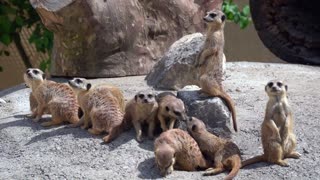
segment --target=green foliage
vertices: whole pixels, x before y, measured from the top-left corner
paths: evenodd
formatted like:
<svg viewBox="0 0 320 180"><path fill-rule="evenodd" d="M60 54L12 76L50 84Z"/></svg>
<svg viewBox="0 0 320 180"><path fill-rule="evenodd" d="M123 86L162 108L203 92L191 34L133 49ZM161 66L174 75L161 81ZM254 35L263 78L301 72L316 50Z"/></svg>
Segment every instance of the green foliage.
<svg viewBox="0 0 320 180"><path fill-rule="evenodd" d="M228 20L232 21L237 24L239 24L240 28L243 29L247 27L251 21L250 13L250 9L248 5L244 6L241 12L238 7L234 2L233 4L233 0L224 0L223 2L222 9L226 16Z"/></svg>
<svg viewBox="0 0 320 180"><path fill-rule="evenodd" d="M29 39L29 43L33 43L35 45L37 52L50 53L53 46L53 33L47 30L43 25L40 20L40 18L34 8L30 4L29 0L2 0L0 3L0 42L6 46L8 46L14 40L14 36L19 36L19 33L23 27L29 28L35 25L35 28L32 33ZM8 51L0 50L0 55L10 55ZM48 64L44 67L48 68L49 63L47 63L48 59L41 61L41 63Z"/></svg>
<svg viewBox="0 0 320 180"><path fill-rule="evenodd" d="M51 62L50 58L46 60L43 60L40 64L39 68L43 71L46 71L44 70L49 69Z"/></svg>

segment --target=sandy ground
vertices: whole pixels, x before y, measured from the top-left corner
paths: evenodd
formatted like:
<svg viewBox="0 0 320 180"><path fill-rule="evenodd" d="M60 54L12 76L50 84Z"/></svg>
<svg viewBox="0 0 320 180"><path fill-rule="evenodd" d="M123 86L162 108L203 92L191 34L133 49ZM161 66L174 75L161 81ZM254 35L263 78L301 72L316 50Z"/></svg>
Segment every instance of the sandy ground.
<svg viewBox="0 0 320 180"><path fill-rule="evenodd" d="M61 126L47 129L25 117L29 112L28 97L30 90L21 85L0 92L0 97L8 103L0 103L0 179L153 179L160 178L158 170L154 163L153 144L152 140L146 140L139 145L134 138L135 134L133 130L124 133L110 144L103 144L100 136L92 136L86 130L68 128ZM282 167L265 163L248 166L240 171L236 179L316 179L320 177L320 157L319 153L320 145L320 126L319 122L320 110L320 67L294 65L251 63L241 62L243 63L227 63L227 70L228 77L224 83L227 90L233 98L236 104L240 132L234 134L233 138L241 150L243 159L262 153L260 138L260 125L263 119L267 97L264 91L264 86L270 79L280 79L286 81L289 87L289 99L295 116L295 128L298 144L297 151L303 155L299 160L289 159L290 167ZM124 92L126 99L132 98L137 91L147 89L143 76L131 77L93 80L93 83L107 82L119 86ZM225 173L210 177L203 177L200 172L191 172L175 171L165 179L221 179L227 174ZM43 121L48 120L47 116Z"/></svg>

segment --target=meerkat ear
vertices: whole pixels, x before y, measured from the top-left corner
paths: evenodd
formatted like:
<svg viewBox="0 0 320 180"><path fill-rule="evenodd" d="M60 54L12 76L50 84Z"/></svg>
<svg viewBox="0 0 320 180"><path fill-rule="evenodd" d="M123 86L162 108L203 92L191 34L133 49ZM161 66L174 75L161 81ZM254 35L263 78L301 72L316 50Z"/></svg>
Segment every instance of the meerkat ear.
<svg viewBox="0 0 320 180"><path fill-rule="evenodd" d="M134 97L134 98L137 103L137 98L138 98L136 94Z"/></svg>
<svg viewBox="0 0 320 180"><path fill-rule="evenodd" d="M88 91L92 86L92 84L90 83L88 83L86 87Z"/></svg>
<svg viewBox="0 0 320 180"><path fill-rule="evenodd" d="M195 131L197 127L195 126L197 125L193 125L192 127L192 131Z"/></svg>
<svg viewBox="0 0 320 180"><path fill-rule="evenodd" d="M221 18L222 22L224 22L226 17L224 16L226 15L222 15Z"/></svg>
<svg viewBox="0 0 320 180"><path fill-rule="evenodd" d="M191 116L187 119L190 121L192 121L192 117Z"/></svg>
<svg viewBox="0 0 320 180"><path fill-rule="evenodd" d="M286 84L285 87L286 91L288 91L288 86Z"/></svg>
<svg viewBox="0 0 320 180"><path fill-rule="evenodd" d="M267 91L267 84L265 87L265 91Z"/></svg>
<svg viewBox="0 0 320 180"><path fill-rule="evenodd" d="M166 111L169 111L170 110L168 106L165 107Z"/></svg>
<svg viewBox="0 0 320 180"><path fill-rule="evenodd" d="M43 80L46 79L46 76L44 72L42 75Z"/></svg>

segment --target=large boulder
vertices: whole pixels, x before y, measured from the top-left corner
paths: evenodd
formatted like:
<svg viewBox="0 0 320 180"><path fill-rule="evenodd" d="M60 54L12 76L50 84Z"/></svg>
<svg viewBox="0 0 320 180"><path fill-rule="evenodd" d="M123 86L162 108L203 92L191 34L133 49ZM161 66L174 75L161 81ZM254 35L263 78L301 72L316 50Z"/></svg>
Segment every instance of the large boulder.
<svg viewBox="0 0 320 180"><path fill-rule="evenodd" d="M206 124L208 131L218 136L226 138L230 138L232 131L230 125L231 114L228 108L223 101L223 100L217 97L207 97L203 94L201 94L197 86L188 86L177 92L177 97L181 99L185 104L188 115L196 117L201 120ZM180 122L176 127L186 130L186 122Z"/></svg>
<svg viewBox="0 0 320 180"><path fill-rule="evenodd" d="M204 24L201 20L208 8L221 7L222 0L215 1L203 0L108 0L98 0L94 1L90 0L30 0L30 2L39 14L44 25L50 30L54 32L54 43L52 52L51 75L56 76L108 77L146 74L151 70L153 66L173 42L186 34L203 31Z"/></svg>
<svg viewBox="0 0 320 180"><path fill-rule="evenodd" d="M194 33L183 37L174 43L160 60L146 77L147 84L156 88L162 89L166 89L177 90L182 88L187 85L197 84L196 81L196 70L193 65L194 61L195 60L203 45L205 38L201 33Z"/></svg>

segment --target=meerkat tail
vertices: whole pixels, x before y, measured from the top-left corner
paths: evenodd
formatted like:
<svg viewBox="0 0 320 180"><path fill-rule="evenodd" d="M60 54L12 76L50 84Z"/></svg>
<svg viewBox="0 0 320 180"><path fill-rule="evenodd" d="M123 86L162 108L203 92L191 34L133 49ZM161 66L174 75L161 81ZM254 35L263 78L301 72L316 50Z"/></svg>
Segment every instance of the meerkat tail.
<svg viewBox="0 0 320 180"><path fill-rule="evenodd" d="M256 156L252 158L246 160L242 162L242 164L241 168L242 168L248 165L260 162L264 162L265 160L264 155L258 155L260 156Z"/></svg>
<svg viewBox="0 0 320 180"><path fill-rule="evenodd" d="M240 158L238 159L234 161L233 161L232 165L232 169L230 173L223 179L228 180L232 180L238 173L241 167L241 162Z"/></svg>
<svg viewBox="0 0 320 180"><path fill-rule="evenodd" d="M217 96L223 99L226 103L228 107L228 108L231 112L233 123L233 127L236 132L238 131L237 124L236 115L235 106L233 101L229 95L223 91L220 91L220 92Z"/></svg>

